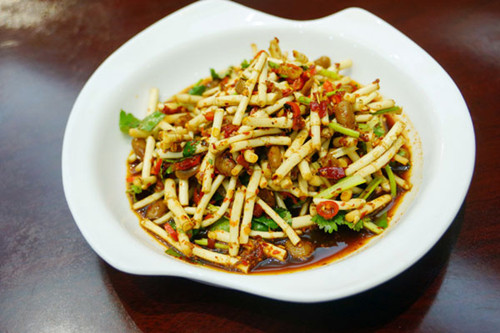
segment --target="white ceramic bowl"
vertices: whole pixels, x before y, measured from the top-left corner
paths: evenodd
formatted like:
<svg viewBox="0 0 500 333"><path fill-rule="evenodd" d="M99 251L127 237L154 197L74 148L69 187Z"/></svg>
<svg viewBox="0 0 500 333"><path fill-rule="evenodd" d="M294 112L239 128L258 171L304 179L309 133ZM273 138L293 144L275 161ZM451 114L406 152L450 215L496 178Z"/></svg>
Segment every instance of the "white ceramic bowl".
<svg viewBox="0 0 500 333"><path fill-rule="evenodd" d="M296 21L277 18L227 1L213 0L195 3L168 16L137 35L112 54L94 73L82 90L74 105L65 132L62 161L63 184L69 207L82 234L98 255L117 269L134 274L179 276L276 299L300 302L312 302L337 299L363 291L382 283L402 272L425 254L438 240L452 222L465 196L472 176L475 153L474 134L468 110L458 89L442 67L417 45L385 22L362 9L351 8L317 20ZM120 132L118 126L119 110L123 109L142 118L146 109L148 90L152 87L159 87L163 99L209 74L208 68L222 69L251 57L251 42L267 49L269 41L276 36L283 50L301 50L312 58L328 54L333 60L352 59L354 64L348 75L364 85L380 77L382 95L396 99L413 123L411 137L417 158L413 173L414 188L406 197L398 212L398 220L380 237L376 238L360 251L327 266L287 274L269 275L243 275L223 272L182 262L166 255L163 248L140 228L137 217L131 211L125 192L125 160L130 148L129 139Z"/></svg>

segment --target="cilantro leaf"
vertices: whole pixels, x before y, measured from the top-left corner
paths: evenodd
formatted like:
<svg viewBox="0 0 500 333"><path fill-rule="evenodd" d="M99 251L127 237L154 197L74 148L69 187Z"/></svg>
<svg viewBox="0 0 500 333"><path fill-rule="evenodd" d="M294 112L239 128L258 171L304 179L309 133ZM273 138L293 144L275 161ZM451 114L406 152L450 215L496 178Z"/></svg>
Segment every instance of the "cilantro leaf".
<svg viewBox="0 0 500 333"><path fill-rule="evenodd" d="M338 226L345 225L351 229L358 232L363 228L363 221L361 220L357 222L359 223L353 224L345 220L345 212L339 212L336 216L331 219L326 219L319 215L312 216L312 221L316 223L319 227L321 229L325 232L331 233L338 230Z"/></svg>
<svg viewBox="0 0 500 333"><path fill-rule="evenodd" d="M245 59L244 59L241 64L241 68L244 69L248 68L250 65L250 63Z"/></svg>
<svg viewBox="0 0 500 333"><path fill-rule="evenodd" d="M268 228L265 224L255 221L255 219L253 219L251 223L251 229L254 230L258 231L262 231L266 232L269 231L269 226Z"/></svg>
<svg viewBox="0 0 500 333"><path fill-rule="evenodd" d="M291 213L287 209L279 207L279 208L276 209L276 211L281 218L283 218L283 220L289 224L293 223L292 222L292 217Z"/></svg>
<svg viewBox="0 0 500 333"><path fill-rule="evenodd" d="M123 109L120 113L119 123L119 127L122 132L128 134L130 128L135 128L139 126L140 122L135 116L130 113L126 113Z"/></svg>
<svg viewBox="0 0 500 333"><path fill-rule="evenodd" d="M261 231L264 231L275 230L279 229L279 225L272 219L266 215L262 215L262 216L254 218L253 217L252 224L252 229L254 225L253 222L259 223L259 224L263 225L266 229ZM292 220L292 216L291 214L287 209L279 207L279 208L275 209L279 216L289 224L291 224ZM260 227L257 225L255 225L256 228ZM255 229L258 230L262 230L260 229Z"/></svg>
<svg viewBox="0 0 500 333"><path fill-rule="evenodd" d="M364 219L360 219L356 224L354 224L346 222L343 224L346 225L351 229L357 232L359 232L362 228L363 230L364 224Z"/></svg>
<svg viewBox="0 0 500 333"><path fill-rule="evenodd" d="M213 80L221 80L226 77L230 75L232 71L233 68L232 67L223 75L222 76L217 73L213 68L210 68L210 70L211 76Z"/></svg>
<svg viewBox="0 0 500 333"><path fill-rule="evenodd" d="M318 225L320 229L321 229L325 232L331 233L338 230L337 221L336 223L335 218L330 220L328 220L324 218L318 214L312 217L312 221ZM339 215L337 214L336 218Z"/></svg>
<svg viewBox="0 0 500 333"><path fill-rule="evenodd" d="M149 132L151 132L155 127L165 116L162 112L156 111L155 112L149 115L142 120L138 127L142 130Z"/></svg>
<svg viewBox="0 0 500 333"><path fill-rule="evenodd" d="M189 157L195 154L196 148L199 143L198 141L193 140L187 142L183 149L183 156L185 157Z"/></svg>
<svg viewBox="0 0 500 333"><path fill-rule="evenodd" d="M200 85L201 81L201 79L197 84L192 87L188 92L191 95L196 95L201 96L205 90L208 88L204 85Z"/></svg>
<svg viewBox="0 0 500 333"><path fill-rule="evenodd" d="M384 228L384 229L388 227L388 223L387 212L384 212L384 213L377 217L374 222L377 226Z"/></svg>
<svg viewBox="0 0 500 333"><path fill-rule="evenodd" d="M256 218L253 218L252 223L253 226L253 222L257 222L264 226L265 226L266 230L262 230L264 231L275 230L279 228L278 224L275 221L268 217L264 215L261 216Z"/></svg>
<svg viewBox="0 0 500 333"><path fill-rule="evenodd" d="M210 68L210 73L213 80L220 80L221 78L213 68Z"/></svg>

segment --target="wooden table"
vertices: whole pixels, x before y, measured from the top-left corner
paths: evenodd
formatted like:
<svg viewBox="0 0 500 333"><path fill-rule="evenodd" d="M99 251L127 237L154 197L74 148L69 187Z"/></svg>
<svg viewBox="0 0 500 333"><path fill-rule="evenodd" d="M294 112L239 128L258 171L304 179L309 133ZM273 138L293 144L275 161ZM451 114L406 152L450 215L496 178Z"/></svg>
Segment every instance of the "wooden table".
<svg viewBox="0 0 500 333"><path fill-rule="evenodd" d="M37 1L0 1L0 165L2 189L0 196L0 332L271 332L394 331L445 332L500 332L499 173L499 127L498 89L500 85L500 2L479 0L430 1L355 1L280 1L238 1L253 8L275 15L295 19L318 18L350 6L362 7L390 23L428 51L449 73L463 93L473 119L477 142L477 157L475 173L468 195L458 216L437 245L420 261L404 273L379 287L349 298L320 304L297 304L274 301L234 291L216 288L178 278L138 276L122 273L109 266L92 251L76 227L65 200L61 180L61 148L64 129L72 106L84 83L103 60L129 38L159 19L186 5L192 1L85 1L81 0Z"/></svg>

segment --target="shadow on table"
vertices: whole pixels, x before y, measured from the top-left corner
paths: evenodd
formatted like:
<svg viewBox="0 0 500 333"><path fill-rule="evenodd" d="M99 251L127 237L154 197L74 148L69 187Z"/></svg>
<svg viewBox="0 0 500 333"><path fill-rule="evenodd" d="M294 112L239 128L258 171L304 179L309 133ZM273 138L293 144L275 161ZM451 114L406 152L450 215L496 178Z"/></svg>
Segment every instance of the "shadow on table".
<svg viewBox="0 0 500 333"><path fill-rule="evenodd" d="M435 246L414 265L399 275L383 284L365 292L347 298L329 302L306 304L276 301L232 290L208 286L181 278L138 276L123 273L103 263L104 269L125 308L138 327L145 332L155 331L186 332L261 332L286 332L358 331L382 328L401 315L419 298L428 297L419 303L418 315L408 315L404 328L416 328L433 302L435 292L430 295L423 295L433 282L433 289L438 290L441 284L451 250L457 239L464 216L463 206L453 223Z"/></svg>

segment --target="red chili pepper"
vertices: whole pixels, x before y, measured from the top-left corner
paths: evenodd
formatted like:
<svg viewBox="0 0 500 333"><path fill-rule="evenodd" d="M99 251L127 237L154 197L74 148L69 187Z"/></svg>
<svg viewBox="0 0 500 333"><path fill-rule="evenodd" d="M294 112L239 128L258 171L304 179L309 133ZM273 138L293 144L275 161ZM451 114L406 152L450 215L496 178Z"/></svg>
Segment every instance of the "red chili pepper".
<svg viewBox="0 0 500 333"><path fill-rule="evenodd" d="M331 219L335 216L336 216L339 210L339 208L337 204L333 201L321 201L316 207L317 213L321 216L326 219Z"/></svg>
<svg viewBox="0 0 500 333"><path fill-rule="evenodd" d="M316 74L316 70L315 65L312 65L306 72L308 75L308 77L311 77L315 75Z"/></svg>
<svg viewBox="0 0 500 333"><path fill-rule="evenodd" d="M301 117L301 113L300 108L298 104L294 102L288 102L286 103L285 104L285 109L291 110L293 114L293 119L292 128L293 130L297 130L301 129L304 125L303 121Z"/></svg>
<svg viewBox="0 0 500 333"><path fill-rule="evenodd" d="M256 204L254 206L253 215L254 217L258 217L263 216L261 215L265 212L264 211L260 205Z"/></svg>
<svg viewBox="0 0 500 333"><path fill-rule="evenodd" d="M236 159L236 162L241 165L246 169L249 168L250 164L246 161L243 155L243 153L241 153L241 155L240 153Z"/></svg>
<svg viewBox="0 0 500 333"><path fill-rule="evenodd" d="M204 194L201 190L201 188L195 188L194 192L193 193L193 201L197 206Z"/></svg>
<svg viewBox="0 0 500 333"><path fill-rule="evenodd" d="M164 226L164 228L171 237L176 241L178 241L178 237L177 233L172 227L169 223L165 223Z"/></svg>
<svg viewBox="0 0 500 333"><path fill-rule="evenodd" d="M168 115L169 114L174 114L184 112L186 112L186 107L182 106L178 106L177 108L173 109L171 108L167 105L165 105L161 111L163 113Z"/></svg>
<svg viewBox="0 0 500 333"><path fill-rule="evenodd" d="M224 137L226 138L230 137L232 133L238 130L240 126L235 125L231 124L225 124L227 125L223 125L221 129L221 132L224 133Z"/></svg>
<svg viewBox="0 0 500 333"><path fill-rule="evenodd" d="M327 92L330 92L334 90L334 88L333 84L329 81L325 81L323 84L323 90Z"/></svg>
<svg viewBox="0 0 500 333"><path fill-rule="evenodd" d="M133 181L135 177L134 176L130 176L126 178L126 181L129 183L133 182Z"/></svg>
<svg viewBox="0 0 500 333"><path fill-rule="evenodd" d="M194 156L186 159L180 162L175 163L174 165L174 169L177 170L187 170L199 164L201 159L201 155L196 155Z"/></svg>
<svg viewBox="0 0 500 333"><path fill-rule="evenodd" d="M211 249L214 249L215 247L215 243L216 243L215 239L209 238L207 240L207 247Z"/></svg>
<svg viewBox="0 0 500 333"><path fill-rule="evenodd" d="M345 177L346 176L344 168L340 167L322 167L324 168L319 168L318 171L319 175L328 179L338 180Z"/></svg>
<svg viewBox="0 0 500 333"><path fill-rule="evenodd" d="M207 121L213 121L214 117L214 111L210 111L206 113L205 112L204 117L205 117Z"/></svg>
<svg viewBox="0 0 500 333"><path fill-rule="evenodd" d="M291 83L290 81L292 90L296 91L301 90L305 82L302 77L300 77L294 80L290 80L292 81Z"/></svg>
<svg viewBox="0 0 500 333"><path fill-rule="evenodd" d="M332 100L334 100L334 103L337 104L341 102L342 100L342 96L338 94L336 94L332 96Z"/></svg>
<svg viewBox="0 0 500 333"><path fill-rule="evenodd" d="M156 162L151 170L151 174L154 175L155 175L159 174L161 169L162 161L161 159L157 159Z"/></svg>
<svg viewBox="0 0 500 333"><path fill-rule="evenodd" d="M325 116L327 113L327 109L328 105L327 101L324 100L319 103L313 101L310 103L310 107L311 111L313 111L318 112L318 113L321 118Z"/></svg>

